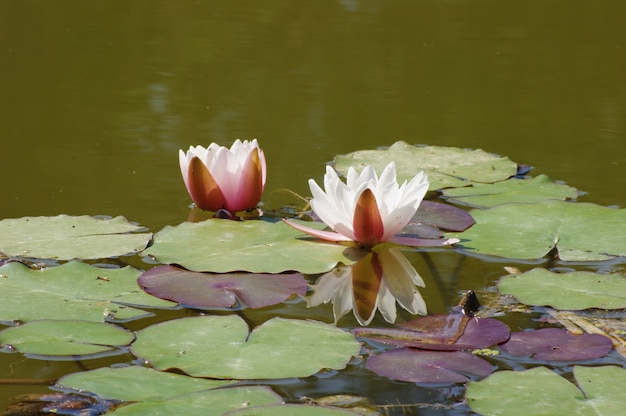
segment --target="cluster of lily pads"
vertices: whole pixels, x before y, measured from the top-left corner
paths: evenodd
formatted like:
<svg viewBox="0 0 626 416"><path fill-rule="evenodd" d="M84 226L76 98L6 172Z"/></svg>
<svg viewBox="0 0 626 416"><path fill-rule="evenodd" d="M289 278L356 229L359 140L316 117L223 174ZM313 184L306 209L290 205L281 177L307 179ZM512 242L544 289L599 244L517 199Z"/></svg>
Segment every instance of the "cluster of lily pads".
<svg viewBox="0 0 626 416"><path fill-rule="evenodd" d="M83 406L114 414L149 414L166 408L169 413L249 415L274 414L355 414L356 409L286 403L264 381L297 378L359 366L390 379L416 383L467 385L465 403L479 414L528 413L530 406L580 414L611 414L626 403L615 385L626 381L620 327L612 332L576 334L556 326L514 333L496 317L461 309L446 315L427 315L427 301L418 292L425 282L403 253L406 249L452 250L487 260L538 260L550 257L567 262L620 262L626 255L626 210L576 202L579 191L542 175L529 179L515 162L482 151L398 143L384 149L359 151L336 157L325 177L324 190L312 181L312 211L290 219L267 216L241 220L239 212L255 208L264 190L266 174L265 158L256 141L236 142L230 149L219 146L194 147L179 156L186 187L197 207L215 212L215 218L165 227L155 234L120 217L102 218L83 216L30 217L0 220L0 322L8 326L0 332L0 344L5 352L20 353L35 359L83 360L118 354L131 354L137 359L133 364L69 374L56 381L55 387L66 394L49 401L49 410L58 413L71 393L88 397ZM586 321L584 316L562 318L563 311L626 309L626 279L621 273L557 272L537 267L524 273L510 270L498 281L498 292L557 317L559 322ZM276 316L259 324L246 321L239 311L300 302L312 308L332 301L335 324ZM193 316L163 321L132 332L124 326L165 309L184 308L198 312ZM550 369L573 365L576 385ZM396 303L412 315L426 315L397 324ZM340 328L341 318L352 311L360 327ZM368 327L377 312L390 324L384 328ZM588 366L608 354L617 366ZM422 200L427 193L444 201ZM347 175L345 184L336 172Z"/></svg>

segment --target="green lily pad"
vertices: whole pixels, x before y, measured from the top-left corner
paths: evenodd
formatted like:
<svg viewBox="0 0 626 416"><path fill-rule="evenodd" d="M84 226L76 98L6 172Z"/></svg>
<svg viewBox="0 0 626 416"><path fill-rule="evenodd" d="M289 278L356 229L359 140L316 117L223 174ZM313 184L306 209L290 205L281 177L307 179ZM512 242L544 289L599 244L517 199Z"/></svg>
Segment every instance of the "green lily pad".
<svg viewBox="0 0 626 416"><path fill-rule="evenodd" d="M76 259L95 259L112 257L137 253L146 247L151 238L151 233L139 232L143 227L131 224L124 217L117 217L110 219L101 219L89 216L76 216L60 215L53 217L25 217L17 219L5 219L0 222L0 252L7 256L20 257L67 260Z"/></svg>
<svg viewBox="0 0 626 416"><path fill-rule="evenodd" d="M348 264L354 263L343 254L347 247L341 245L316 241L304 236L302 232L296 230L281 222L273 223L261 220L241 221L231 221L212 219L197 223L183 223L175 227L167 226L154 235L154 244L143 253L153 256L160 262L166 264L179 264L189 270L222 273L234 271L246 271L258 273L278 273L291 270L309 274L323 273L330 270L339 263ZM322 229L327 227L322 223L306 222L307 226Z"/></svg>
<svg viewBox="0 0 626 416"><path fill-rule="evenodd" d="M119 351L121 347L130 344L135 337L132 333L120 327L114 325L96 322L67 320L39 320L0 331L0 345L10 346L12 350L32 356L43 356L48 359L53 358L75 360L79 355L82 360L91 355L102 356L103 353L113 353Z"/></svg>
<svg viewBox="0 0 626 416"><path fill-rule="evenodd" d="M116 269L104 269L73 261L60 266L36 270L31 269L18 262L12 262L0 267L0 291L2 298L0 305L0 321L31 321L41 319L65 319L70 318L89 321L100 322L107 320L124 321L150 315L147 312L127 305L155 308L174 307L176 303L156 298L145 293L137 286L137 279L141 272L131 267Z"/></svg>
<svg viewBox="0 0 626 416"><path fill-rule="evenodd" d="M344 409L318 406L295 404L281 404L279 405L268 405L245 408L226 413L224 416L354 416L361 415L363 414Z"/></svg>
<svg viewBox="0 0 626 416"><path fill-rule="evenodd" d="M492 184L486 184L476 183L469 187L447 189L443 190L443 194L450 201L456 203L480 208L491 207L505 203L535 203L550 199L556 199L560 200L573 199L577 198L578 192L575 188L562 184L555 183L547 175L540 175L529 180L512 178L512 179Z"/></svg>
<svg viewBox="0 0 626 416"><path fill-rule="evenodd" d="M126 402L135 401L162 400L195 392L203 391L231 384L231 381L201 379L177 374L162 372L144 367L136 366L130 366L119 368L100 368L95 370L75 373L64 376L57 381L56 386L63 389L72 389L92 393L104 399L124 401Z"/></svg>
<svg viewBox="0 0 626 416"><path fill-rule="evenodd" d="M626 209L614 209L589 203L578 203L559 201L547 201L537 204L505 204L484 210L475 209L470 212L477 223L463 233L447 233L446 237L462 239L457 245L470 252L509 258L528 259L540 259L556 247L560 259L566 261L600 261L626 255Z"/></svg>
<svg viewBox="0 0 626 416"><path fill-rule="evenodd" d="M353 355L359 354L360 345L352 335L333 326L319 322L274 318L257 327L250 333L247 324L237 316L205 316L179 319L157 324L137 332L137 339L131 347L132 353L146 360L155 368L161 370L175 368L197 377L248 379L273 379L310 376L325 368L342 370Z"/></svg>
<svg viewBox="0 0 626 416"><path fill-rule="evenodd" d="M484 416L498 415L517 416L533 415L538 416L568 415L589 416L613 416L621 413L626 406L626 397L623 393L623 387L626 383L626 369L614 366L590 367L575 366L573 371L577 386L543 366L524 371L500 371L478 382L470 382L466 391L466 399L472 410Z"/></svg>
<svg viewBox="0 0 626 416"><path fill-rule="evenodd" d="M578 271L566 273L554 273L542 268L536 268L530 271L517 275L511 275L501 278L498 284L499 290L503 293L512 295L520 302L530 305L551 306L557 309L568 310L581 310L590 308L611 309L619 309L626 308L626 276L619 274L610 274L606 275L590 272Z"/></svg>
<svg viewBox="0 0 626 416"><path fill-rule="evenodd" d="M413 146L399 140L388 148L380 150L362 150L335 157L335 169L345 174L350 166L360 171L367 165L372 165L377 172L381 172L388 163L394 160L399 181L407 180L423 170L427 176L430 183L429 190L434 191L443 188L467 186L475 182L490 183L505 180L517 173L517 164L504 157L495 156L481 150L472 150L450 147L428 146Z"/></svg>
<svg viewBox="0 0 626 416"><path fill-rule="evenodd" d="M213 414L220 415L237 409L282 403L282 399L267 386L251 386L220 388L233 383L229 381L200 379L178 374L161 372L156 370L137 366L120 368L102 368L90 371L71 374L63 377L57 382L56 386L63 389L72 389L83 392L90 392L104 399L130 402L106 414L123 415L200 415Z"/></svg>
<svg viewBox="0 0 626 416"><path fill-rule="evenodd" d="M113 412L107 414L119 416L172 415L198 416L215 415L222 415L233 410L255 406L281 403L281 398L267 386L242 386L220 389L216 389L192 393L164 400L153 400L129 404L118 408Z"/></svg>

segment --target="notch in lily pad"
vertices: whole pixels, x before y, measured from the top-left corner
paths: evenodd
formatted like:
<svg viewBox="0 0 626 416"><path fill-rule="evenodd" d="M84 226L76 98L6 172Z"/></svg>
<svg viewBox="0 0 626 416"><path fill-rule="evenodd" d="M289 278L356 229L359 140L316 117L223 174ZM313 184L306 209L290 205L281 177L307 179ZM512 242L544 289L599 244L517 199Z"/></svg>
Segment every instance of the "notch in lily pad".
<svg viewBox="0 0 626 416"><path fill-rule="evenodd" d="M245 321L236 315L224 316L205 316L177 319L153 325L137 332L137 339L131 347L132 353L148 362L155 368L161 370L176 368L194 377L206 377L226 379L274 379L311 376L323 369L343 369L352 357L358 354L360 345L351 334L331 325L319 322L279 318L273 318L250 331Z"/></svg>
<svg viewBox="0 0 626 416"><path fill-rule="evenodd" d="M483 380L469 383L466 392L466 399L473 412L483 415L526 416L531 415L576 415L613 416L620 413L626 406L626 396L623 389L626 384L626 370L617 366L602 366L598 367L574 366L572 381L562 377L546 367L539 366L526 371L498 371Z"/></svg>
<svg viewBox="0 0 626 416"><path fill-rule="evenodd" d="M167 265L153 268L143 273L138 279L139 285L148 293L159 298L174 301L188 307L203 309L240 309L246 306L252 308L260 308L277 304L286 300L293 296L305 296L307 289L307 282L300 273L276 274L236 273L222 274L215 274L194 272L178 267Z"/></svg>

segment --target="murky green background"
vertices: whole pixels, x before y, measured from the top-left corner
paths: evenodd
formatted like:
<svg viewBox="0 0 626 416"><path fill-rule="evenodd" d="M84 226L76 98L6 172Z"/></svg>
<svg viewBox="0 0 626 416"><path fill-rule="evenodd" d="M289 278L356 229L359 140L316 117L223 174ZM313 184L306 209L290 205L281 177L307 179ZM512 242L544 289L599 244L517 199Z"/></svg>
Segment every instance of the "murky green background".
<svg viewBox="0 0 626 416"><path fill-rule="evenodd" d="M190 202L179 174L177 149L216 141L227 145L237 138L258 138L266 153L269 171L264 201L269 208L281 202L275 191L286 188L308 196L307 178L322 178L323 165L339 153L388 145L396 141L484 149L536 167L532 174L545 173L589 193L580 199L607 205L626 205L626 3L621 0L504 2L496 0L282 1L188 1L122 0L98 1L68 0L47 1L0 0L0 219L33 215L80 214L123 215L156 231L165 224L176 224L186 219ZM484 263L452 255L438 258L439 272L444 276L464 260L466 277L453 283L480 286L490 281ZM60 370L8 354L8 363L35 377L57 376ZM5 406L2 398L22 391L0 387L0 409ZM430 308L446 307L446 301L426 299Z"/></svg>

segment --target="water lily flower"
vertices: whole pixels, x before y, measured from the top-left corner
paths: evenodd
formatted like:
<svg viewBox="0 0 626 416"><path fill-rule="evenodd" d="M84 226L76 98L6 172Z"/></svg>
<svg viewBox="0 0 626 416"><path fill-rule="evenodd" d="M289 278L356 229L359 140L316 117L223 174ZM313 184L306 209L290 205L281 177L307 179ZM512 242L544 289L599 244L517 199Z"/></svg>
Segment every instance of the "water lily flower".
<svg viewBox="0 0 626 416"><path fill-rule="evenodd" d="M255 208L260 200L266 182L266 164L264 154L256 139L243 141L237 140L229 148L212 143L206 148L199 146L191 146L187 152L179 151L179 161L182 175L187 189L196 206L203 210L212 211L226 210L232 213Z"/></svg>
<svg viewBox="0 0 626 416"><path fill-rule="evenodd" d="M373 320L376 310L380 311L383 318L390 323L394 323L397 315L396 302L410 313L423 315L427 314L426 305L416 286L424 286L424 281L398 247L388 247L382 244L350 266L342 266L321 276L313 287L313 293L306 298L307 306L311 307L325 303L332 302L335 322L352 310L355 317L361 326L367 326Z"/></svg>
<svg viewBox="0 0 626 416"><path fill-rule="evenodd" d="M315 237L331 242L355 242L364 247L370 247L383 242L393 242L406 245L431 245L436 246L450 244L459 241L451 239L421 239L396 236L409 222L415 214L428 189L429 183L425 174L421 171L410 180L398 185L395 166L392 161L384 169L379 178L371 166L365 167L359 175L353 167L348 170L346 183L341 181L336 171L328 165L324 179L324 191L312 178L308 181L313 198L310 202L313 212L327 225L334 230L333 232L313 229L292 221L284 220L290 226Z"/></svg>

